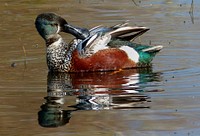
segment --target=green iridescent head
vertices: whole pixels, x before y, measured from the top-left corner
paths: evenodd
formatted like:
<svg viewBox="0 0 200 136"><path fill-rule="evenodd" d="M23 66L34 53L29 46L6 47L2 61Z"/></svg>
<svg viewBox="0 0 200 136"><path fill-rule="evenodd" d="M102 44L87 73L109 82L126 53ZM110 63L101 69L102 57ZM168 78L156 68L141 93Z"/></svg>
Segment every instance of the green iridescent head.
<svg viewBox="0 0 200 136"><path fill-rule="evenodd" d="M43 13L39 15L38 15L35 21L35 25L37 30L42 37L46 40L51 35L56 34L60 32L64 32L69 33L73 35L77 38L80 39L84 39L89 35L89 31L87 29L83 28L75 27L71 25L68 24L66 20L59 16L53 13Z"/></svg>

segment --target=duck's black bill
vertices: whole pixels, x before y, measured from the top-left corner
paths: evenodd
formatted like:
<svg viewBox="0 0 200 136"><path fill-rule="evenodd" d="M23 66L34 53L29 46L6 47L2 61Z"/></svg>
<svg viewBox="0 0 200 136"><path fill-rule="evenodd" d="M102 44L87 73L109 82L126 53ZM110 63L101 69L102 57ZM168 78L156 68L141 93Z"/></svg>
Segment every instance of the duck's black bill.
<svg viewBox="0 0 200 136"><path fill-rule="evenodd" d="M64 27L64 32L72 34L74 36L79 39L83 39L82 40L88 37L90 34L89 30L85 28L76 27L68 24L65 24Z"/></svg>

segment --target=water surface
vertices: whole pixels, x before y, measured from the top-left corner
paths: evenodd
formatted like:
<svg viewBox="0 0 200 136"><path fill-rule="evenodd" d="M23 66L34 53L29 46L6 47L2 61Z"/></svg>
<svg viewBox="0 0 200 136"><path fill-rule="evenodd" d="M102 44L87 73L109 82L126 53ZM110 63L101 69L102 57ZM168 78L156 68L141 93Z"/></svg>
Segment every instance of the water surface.
<svg viewBox="0 0 200 136"><path fill-rule="evenodd" d="M98 1L80 0L71 0L65 1L61 0L53 2L36 0L32 1L20 0L16 2L2 0L0 6L0 13L1 17L0 26L0 57L0 117L1 121L0 130L0 135L25 135L34 136L57 135L82 136L86 135L117 136L137 136L176 135L180 136L189 135L199 135L200 131L200 94L199 90L200 86L200 60L199 40L200 31L199 27L200 23L200 2L195 0L191 9L192 0L149 0L137 1L127 0L123 1L117 0L102 0ZM45 43L35 30L34 21L37 15L43 12L54 12L62 16L70 23L74 25L90 28L102 24L109 26L119 23L125 20L130 20L131 25L148 26L151 30L134 42L145 44L161 44L165 48L154 58L152 69L129 70L118 72L113 72L85 73L79 75L73 74L56 74L48 73L45 55ZM62 35L68 43L73 37L63 33Z"/></svg>

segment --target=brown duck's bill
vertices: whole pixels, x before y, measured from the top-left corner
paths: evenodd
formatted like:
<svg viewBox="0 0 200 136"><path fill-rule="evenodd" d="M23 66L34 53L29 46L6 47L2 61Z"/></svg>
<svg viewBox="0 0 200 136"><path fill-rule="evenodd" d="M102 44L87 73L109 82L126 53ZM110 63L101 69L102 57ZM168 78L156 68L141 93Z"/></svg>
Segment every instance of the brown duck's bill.
<svg viewBox="0 0 200 136"><path fill-rule="evenodd" d="M90 34L89 30L85 28L76 27L68 24L65 24L64 27L64 32L72 34L74 36L79 39L83 39L82 40L88 37Z"/></svg>

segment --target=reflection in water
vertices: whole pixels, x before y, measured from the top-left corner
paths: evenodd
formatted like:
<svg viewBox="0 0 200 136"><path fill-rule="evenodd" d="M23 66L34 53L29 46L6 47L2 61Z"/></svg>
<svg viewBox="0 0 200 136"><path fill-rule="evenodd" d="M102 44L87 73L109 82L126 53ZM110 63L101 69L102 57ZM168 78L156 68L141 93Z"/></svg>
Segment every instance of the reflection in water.
<svg viewBox="0 0 200 136"><path fill-rule="evenodd" d="M71 111L69 110L63 110L61 107L62 104L65 104L62 101L63 98L61 97L50 97L48 96L43 99L46 99L46 104L45 102L42 106L41 104L41 111L38 112L38 116L39 116L38 120L40 125L44 127L55 127L62 126L68 123L71 116Z"/></svg>
<svg viewBox="0 0 200 136"><path fill-rule="evenodd" d="M191 19L191 20L194 25L194 17L193 12L194 8L194 4L193 0L192 0L191 5L190 11L189 12Z"/></svg>
<svg viewBox="0 0 200 136"><path fill-rule="evenodd" d="M149 70L143 69L143 71L134 69L129 69L131 70L126 70L114 72L105 72L83 73L48 73L47 96L44 98L46 102L42 104L41 109L38 113L39 118L38 119L40 125L44 127L55 127L64 125L68 123L71 116L71 112L79 110L85 110L120 109L143 108L149 108L148 103L150 101L148 96L144 94L144 92L140 84L144 84L148 82L158 81L160 77L160 73L153 73ZM71 109L70 110L65 110L61 107L65 104L65 98L70 96L76 96L76 100L73 104L67 106Z"/></svg>

